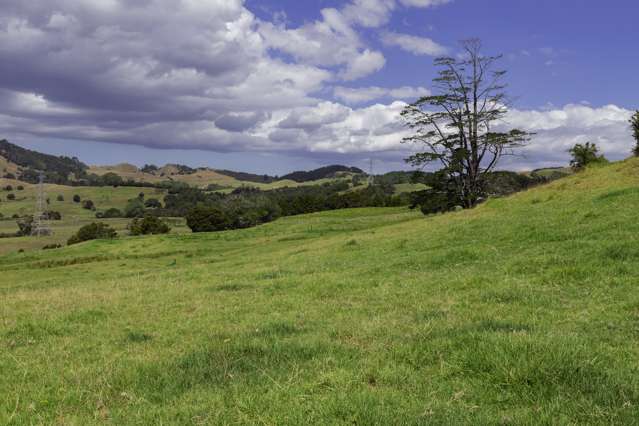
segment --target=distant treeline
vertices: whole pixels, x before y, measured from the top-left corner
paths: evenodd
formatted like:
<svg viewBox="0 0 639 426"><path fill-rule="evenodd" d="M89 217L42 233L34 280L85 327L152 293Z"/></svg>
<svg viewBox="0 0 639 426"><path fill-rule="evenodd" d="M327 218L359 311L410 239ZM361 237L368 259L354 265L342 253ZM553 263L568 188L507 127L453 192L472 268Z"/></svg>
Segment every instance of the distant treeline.
<svg viewBox="0 0 639 426"><path fill-rule="evenodd" d="M157 216L174 217L187 217L187 223L194 232L216 231L249 227L272 221L280 217L330 210L359 207L382 207L406 205L410 204L410 198L407 194L395 195L393 186L385 185L374 185L369 187L353 190L345 180L318 185L276 189L267 191L246 187L238 188L229 194L207 192L196 188L185 188L171 191L164 199L164 206L146 212Z"/></svg>
<svg viewBox="0 0 639 426"><path fill-rule="evenodd" d="M299 183L308 182L322 179L335 176L338 173L344 173L361 174L365 173L361 169L354 167L350 167L339 165L332 165L330 166L323 167L310 171L297 171L283 176L278 180L292 180Z"/></svg>

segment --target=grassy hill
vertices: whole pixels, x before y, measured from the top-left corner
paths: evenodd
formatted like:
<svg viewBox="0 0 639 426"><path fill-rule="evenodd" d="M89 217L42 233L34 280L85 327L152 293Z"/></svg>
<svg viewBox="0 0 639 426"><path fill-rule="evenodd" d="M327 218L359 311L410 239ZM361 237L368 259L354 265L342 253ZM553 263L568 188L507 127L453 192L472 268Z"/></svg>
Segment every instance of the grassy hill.
<svg viewBox="0 0 639 426"><path fill-rule="evenodd" d="M594 169L506 198L491 200L473 210L428 217L403 209L360 209L290 217L256 228L212 234L171 235L92 242L57 250L0 256L0 313L0 424L60 423L69 424L174 424L179 423L318 424L639 424L639 243L639 161L635 159Z"/></svg>
<svg viewBox="0 0 639 426"><path fill-rule="evenodd" d="M28 237L0 238L0 255L21 250L38 249L50 244L65 244L69 237L77 231L81 226L96 221L95 211L83 209L80 203L73 202L73 196L77 194L82 200L89 199L93 201L98 211L104 211L110 208L116 208L123 210L129 200L136 197L142 192L148 198L155 198L162 199L167 191L154 188L124 187L75 187L51 184L45 184L45 193L50 202L46 209L60 212L63 220L50 222L51 227L54 232L52 236L38 238ZM11 217L16 214L20 216L33 214L36 202L37 186L16 180L0 178L0 233L12 233L18 230L16 220ZM123 234L130 219L100 219L100 221L106 222ZM177 222L173 220L173 232L190 232L181 219ZM12 201L6 200L9 193L15 194L16 199ZM13 186L13 191L9 192L2 189L8 185ZM22 186L24 190L17 190L17 186ZM57 200L60 194L64 200Z"/></svg>
<svg viewBox="0 0 639 426"><path fill-rule="evenodd" d="M200 188L206 188L210 185L216 185L230 190L243 186L255 187L264 190L276 189L286 187L295 187L305 185L317 185L337 179L345 179L350 180L355 173L339 171L340 176L311 179L310 177L324 176L324 168L313 171L298 173L310 176L307 180L301 180L295 175L299 182L291 179L285 178L264 182L258 182L254 180L243 180L238 178L244 175L254 176L246 173L227 172L204 168L195 170L191 173L183 173L173 166L164 166L153 172L144 172L132 164L120 164L113 166L93 166L88 169L88 173L94 173L101 176L107 173L114 173L126 180L130 179L137 182L160 183L168 180L182 182ZM239 176L237 178L230 175Z"/></svg>

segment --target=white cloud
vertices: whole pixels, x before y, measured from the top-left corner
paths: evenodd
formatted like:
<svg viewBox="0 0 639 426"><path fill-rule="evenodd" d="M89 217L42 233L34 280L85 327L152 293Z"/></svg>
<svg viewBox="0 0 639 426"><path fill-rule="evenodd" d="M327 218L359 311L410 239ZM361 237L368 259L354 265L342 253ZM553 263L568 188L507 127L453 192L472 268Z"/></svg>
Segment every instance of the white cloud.
<svg viewBox="0 0 639 426"><path fill-rule="evenodd" d="M387 46L395 46L416 55L421 55L436 56L446 54L447 50L444 46L440 45L429 38L422 37L393 32L384 32L381 37L382 42Z"/></svg>
<svg viewBox="0 0 639 426"><path fill-rule="evenodd" d="M429 95L430 91L426 88L422 87L413 87L405 86L392 89L377 87L350 88L341 86L337 86L333 88L334 97L346 103L351 105L369 102L373 100L384 98L391 98L395 100L401 100L414 99L423 96Z"/></svg>
<svg viewBox="0 0 639 426"><path fill-rule="evenodd" d="M429 93L424 87L380 87L346 88L337 79L356 80L384 67L384 55L368 46L358 33L357 27L383 25L396 7L430 7L444 2L423 0L365 1L348 2L342 9L324 9L320 19L291 29L282 23L261 22L238 0L185 1L161 0L125 0L113 1L53 0L38 2L4 0L0 23L0 133L5 137L19 136L127 143L163 148L199 148L217 151L246 151L289 152L327 156L336 153L360 157L375 152L398 159L406 155L407 146L400 143L408 131L398 119L405 101ZM523 168L567 164L567 149L577 142L593 141L613 160L628 155L632 144L627 122L631 111L611 105L597 108L585 105L568 105L562 108L535 111L514 110L507 116L508 125L538 132L522 157L505 164ZM388 32L383 34L384 42L420 55L444 54L446 49L428 38ZM343 103L324 101L317 97L331 95ZM355 106L379 100L386 102L364 107ZM362 7L357 17L348 5Z"/></svg>

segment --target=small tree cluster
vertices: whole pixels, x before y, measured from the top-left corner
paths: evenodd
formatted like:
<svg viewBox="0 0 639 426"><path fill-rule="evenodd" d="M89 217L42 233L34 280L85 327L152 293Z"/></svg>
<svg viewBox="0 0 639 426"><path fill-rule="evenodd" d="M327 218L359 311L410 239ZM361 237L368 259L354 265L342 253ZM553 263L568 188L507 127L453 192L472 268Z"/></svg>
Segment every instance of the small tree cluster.
<svg viewBox="0 0 639 426"><path fill-rule="evenodd" d="M607 161L603 155L599 154L599 150L595 143L586 142L585 144L577 144L568 151L572 157L570 164L575 170L580 170L591 164L606 163Z"/></svg>
<svg viewBox="0 0 639 426"><path fill-rule="evenodd" d="M68 245L71 245L86 241L98 239L112 239L117 236L117 232L107 224L99 222L95 222L84 226L79 229L76 234L71 237L67 242Z"/></svg>
<svg viewBox="0 0 639 426"><path fill-rule="evenodd" d="M119 218L124 217L122 211L116 208L110 208L103 212L97 212L96 214L96 218Z"/></svg>
<svg viewBox="0 0 639 426"><path fill-rule="evenodd" d="M150 215L146 215L142 218L136 218L130 223L128 227L131 235L137 236L140 235L165 234L169 232L171 228L164 222L155 216Z"/></svg>

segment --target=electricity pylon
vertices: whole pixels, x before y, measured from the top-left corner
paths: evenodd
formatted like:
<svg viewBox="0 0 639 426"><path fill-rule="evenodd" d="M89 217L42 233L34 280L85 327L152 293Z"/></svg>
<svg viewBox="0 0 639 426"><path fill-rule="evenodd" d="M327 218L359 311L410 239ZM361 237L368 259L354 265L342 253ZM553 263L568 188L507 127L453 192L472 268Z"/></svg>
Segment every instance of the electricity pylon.
<svg viewBox="0 0 639 426"><path fill-rule="evenodd" d="M44 174L41 170L39 173L39 179L36 196L36 205L33 220L32 236L33 235L37 237L51 235L52 233L49 223L49 219L46 213L46 197L44 187Z"/></svg>

